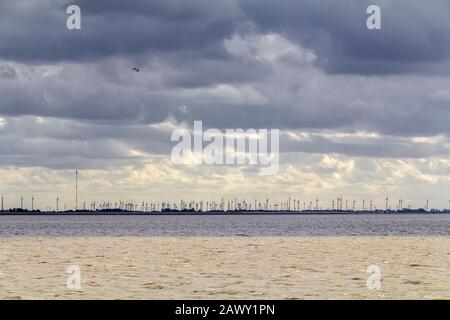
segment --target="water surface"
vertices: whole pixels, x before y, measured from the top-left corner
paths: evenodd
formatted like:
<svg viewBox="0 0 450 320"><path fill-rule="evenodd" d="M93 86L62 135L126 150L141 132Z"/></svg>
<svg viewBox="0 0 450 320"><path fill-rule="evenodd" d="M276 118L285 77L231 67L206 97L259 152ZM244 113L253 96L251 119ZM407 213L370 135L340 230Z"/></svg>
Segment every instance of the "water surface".
<svg viewBox="0 0 450 320"><path fill-rule="evenodd" d="M0 299L224 299L433 299L450 298L450 237L368 237L359 237L19 237L0 237ZM66 285L68 275L66 271L69 265L78 265L81 271L81 290L68 289ZM367 268L374 265L379 266L381 287L373 289L367 286L368 277Z"/></svg>
<svg viewBox="0 0 450 320"><path fill-rule="evenodd" d="M295 215L277 215L272 215L172 215L141 216L137 215L121 216L108 215L88 216L0 216L0 236L128 236L285 236L450 236L450 215L440 214L414 214L406 215L392 214L334 215L330 214L312 215L299 214Z"/></svg>

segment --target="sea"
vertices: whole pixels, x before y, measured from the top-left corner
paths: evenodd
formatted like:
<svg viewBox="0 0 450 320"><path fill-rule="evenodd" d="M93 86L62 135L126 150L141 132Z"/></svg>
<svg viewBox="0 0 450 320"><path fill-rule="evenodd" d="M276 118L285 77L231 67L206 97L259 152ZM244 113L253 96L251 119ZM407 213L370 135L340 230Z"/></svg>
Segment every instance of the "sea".
<svg viewBox="0 0 450 320"><path fill-rule="evenodd" d="M244 215L182 215L126 216L110 215L0 216L0 299L266 299L450 299L450 216L443 214L401 214L289 215Z"/></svg>
<svg viewBox="0 0 450 320"><path fill-rule="evenodd" d="M10 215L0 216L0 237L11 236L68 236L72 237L101 236L133 236L140 237L165 236L208 237L235 236L239 237L250 236L269 236L284 237L307 236L450 236L450 214L317 214L267 215L263 214L221 215L176 215L172 214L160 215L102 215L16 215Z"/></svg>

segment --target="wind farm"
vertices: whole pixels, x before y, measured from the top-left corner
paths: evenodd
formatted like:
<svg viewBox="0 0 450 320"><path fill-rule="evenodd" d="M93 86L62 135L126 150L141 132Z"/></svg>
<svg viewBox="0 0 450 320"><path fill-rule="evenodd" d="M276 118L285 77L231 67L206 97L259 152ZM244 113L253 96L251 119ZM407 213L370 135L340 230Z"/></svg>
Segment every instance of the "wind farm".
<svg viewBox="0 0 450 320"><path fill-rule="evenodd" d="M332 200L329 206L320 206L318 196L315 201L315 207L312 200L303 200L299 198L289 198L285 201L272 201L268 198L263 201L257 199L252 200L226 200L222 198L218 201L199 201L181 200L177 203L161 202L143 202L123 201L83 202L82 207L69 208L65 203L62 207L58 196L55 200L55 207L47 206L43 210L35 206L35 198L30 198L31 208L24 207L24 198L21 198L21 207L5 207L5 197L2 197L0 215L222 215L228 215L297 214L422 214L426 213L435 214L450 214L450 209L442 209L430 208L427 204L422 208L402 207L403 200L399 200L393 208L387 200L385 208L377 208L370 199L370 207L366 208L364 204L360 208L357 206L358 200L350 200L351 206L347 205L350 201L346 198L343 206L344 199ZM361 203L366 203L363 199Z"/></svg>
<svg viewBox="0 0 450 320"><path fill-rule="evenodd" d="M254 214L414 214L433 213L450 214L450 208L445 209L431 208L429 199L423 199L424 207L413 207L410 203L403 207L404 199L393 200L387 195L383 199L384 207L377 207L374 200L347 198L341 194L330 200L322 201L318 195L312 198L297 196L289 196L284 200L273 200L267 197L250 199L239 199L235 197L231 199L226 199L222 196L217 200L212 199L198 200L181 199L176 201L141 200L143 201L117 199L111 200L89 201L84 200L79 207L79 171L75 170L74 203L73 207L62 202L60 197L56 196L54 205L45 205L45 209L36 206L37 197L33 195L29 197L29 206L25 205L27 198L20 196L20 207L8 207L5 194L1 196L0 215L125 215L216 215L225 214L229 215ZM367 201L369 205L367 209L366 205Z"/></svg>

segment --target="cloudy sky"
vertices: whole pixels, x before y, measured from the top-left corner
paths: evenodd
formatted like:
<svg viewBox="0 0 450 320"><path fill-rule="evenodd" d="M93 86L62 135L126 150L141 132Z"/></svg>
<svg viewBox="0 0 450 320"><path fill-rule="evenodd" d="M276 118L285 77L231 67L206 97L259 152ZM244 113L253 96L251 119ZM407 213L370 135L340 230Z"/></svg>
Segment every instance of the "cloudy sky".
<svg viewBox="0 0 450 320"><path fill-rule="evenodd" d="M33 194L39 207L53 206L57 195L69 206L74 206L74 169L80 170L80 201L128 200L141 201L177 201L181 199L260 198L284 199L289 196L309 202L319 194L323 208L330 206L331 200L341 193L345 199L372 200L381 208L388 193L393 208L400 198L414 207L423 207L427 198L433 207L448 207L450 195L450 3L446 0L423 1L405 0L338 0L225 0L78 0L0 0L0 194L5 195L5 206L18 206L23 195L27 207ZM202 120L205 128L280 128L280 170L275 176L260 176L253 166L174 165L170 158L172 129L192 127L194 120ZM368 30L366 9L370 3L381 6L382 30ZM81 7L81 30L68 30L66 9L72 3ZM136 66L141 67L139 74L130 70Z"/></svg>

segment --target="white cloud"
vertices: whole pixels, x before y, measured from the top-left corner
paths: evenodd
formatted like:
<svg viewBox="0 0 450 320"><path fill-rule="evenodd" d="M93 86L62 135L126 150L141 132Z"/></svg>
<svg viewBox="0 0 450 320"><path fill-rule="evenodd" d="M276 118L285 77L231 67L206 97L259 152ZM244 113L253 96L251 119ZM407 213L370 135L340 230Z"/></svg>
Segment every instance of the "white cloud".
<svg viewBox="0 0 450 320"><path fill-rule="evenodd" d="M316 57L312 50L302 48L288 40L284 37L278 34L271 33L262 35L254 34L250 34L242 36L238 34L233 35L230 39L225 39L224 44L225 48L232 54L239 58L260 60L261 61L274 62L279 59L285 57L291 58L303 63L311 63L315 61Z"/></svg>
<svg viewBox="0 0 450 320"><path fill-rule="evenodd" d="M441 90L436 90L429 93L429 96L432 101L441 102L449 102L450 100L450 91L446 89L439 89Z"/></svg>
<svg viewBox="0 0 450 320"><path fill-rule="evenodd" d="M213 106L218 103L241 105L260 105L265 103L268 101L266 97L256 89L248 85L243 84L239 85L227 84L219 84L209 87L189 89L182 89L177 92L180 98L189 99L204 103L209 103Z"/></svg>

